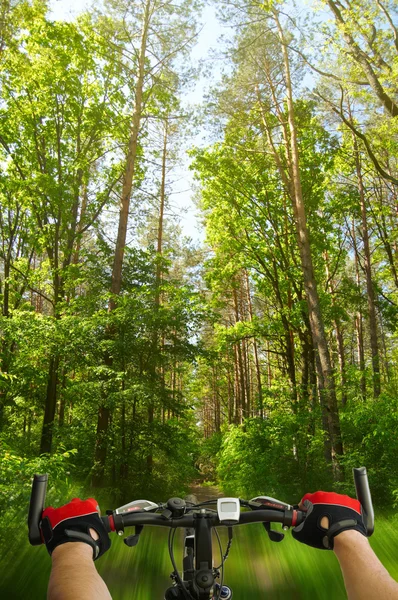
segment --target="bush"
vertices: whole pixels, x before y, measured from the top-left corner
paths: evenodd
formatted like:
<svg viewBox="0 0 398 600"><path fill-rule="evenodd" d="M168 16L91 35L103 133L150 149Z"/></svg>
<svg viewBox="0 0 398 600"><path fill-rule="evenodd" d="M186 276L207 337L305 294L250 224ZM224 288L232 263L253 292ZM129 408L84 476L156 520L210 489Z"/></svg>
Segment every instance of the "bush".
<svg viewBox="0 0 398 600"><path fill-rule="evenodd" d="M219 462L219 454L223 440L222 433L214 433L211 437L203 439L200 448L200 453L197 462L199 470L204 482L213 483L217 480L217 470Z"/></svg>
<svg viewBox="0 0 398 600"><path fill-rule="evenodd" d="M0 549L5 552L8 548L6 541L13 538L18 539L22 536L27 537L27 530L26 526L33 475L38 474L48 473L49 477L46 505L59 505L69 500L73 496L81 495L82 491L80 487L71 484L70 471L73 467L71 460L76 452L72 450L52 455L44 455L34 458L30 458L20 455L4 442L0 440L0 540L4 540L5 547Z"/></svg>
<svg viewBox="0 0 398 600"><path fill-rule="evenodd" d="M378 399L366 402L360 401L350 401L341 415L341 423L345 454L342 462L347 474L347 483L351 475L351 468L363 465L367 467L372 496L378 505L391 505L396 500L398 485L398 468L397 464L398 448L398 398L383 393Z"/></svg>
<svg viewBox="0 0 398 600"><path fill-rule="evenodd" d="M299 500L304 492L319 486L326 487L330 485L329 472L323 458L322 435L310 436L305 433L306 427L301 427L295 414L276 414L268 419L248 419L241 426L230 425L225 433L219 456L218 476L225 492L234 495L253 496L258 494L277 495L289 501Z"/></svg>

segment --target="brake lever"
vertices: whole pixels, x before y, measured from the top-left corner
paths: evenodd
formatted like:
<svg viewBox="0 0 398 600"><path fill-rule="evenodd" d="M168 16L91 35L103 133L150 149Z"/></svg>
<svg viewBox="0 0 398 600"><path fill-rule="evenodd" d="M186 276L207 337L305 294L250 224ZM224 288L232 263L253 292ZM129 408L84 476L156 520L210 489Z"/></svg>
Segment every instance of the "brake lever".
<svg viewBox="0 0 398 600"><path fill-rule="evenodd" d="M276 531L271 529L271 524L268 522L263 522L262 524L267 532L269 539L273 542L281 542L284 538L285 537L284 533Z"/></svg>
<svg viewBox="0 0 398 600"><path fill-rule="evenodd" d="M140 535L144 527L143 525L139 525L135 526L135 534L128 536L123 540L125 544L129 547L133 547L137 545L139 541L140 537Z"/></svg>
<svg viewBox="0 0 398 600"><path fill-rule="evenodd" d="M268 509L283 511L290 510L294 507L286 503L272 497L266 496L259 496L250 500L249 503L250 508L254 509L259 509L270 508Z"/></svg>

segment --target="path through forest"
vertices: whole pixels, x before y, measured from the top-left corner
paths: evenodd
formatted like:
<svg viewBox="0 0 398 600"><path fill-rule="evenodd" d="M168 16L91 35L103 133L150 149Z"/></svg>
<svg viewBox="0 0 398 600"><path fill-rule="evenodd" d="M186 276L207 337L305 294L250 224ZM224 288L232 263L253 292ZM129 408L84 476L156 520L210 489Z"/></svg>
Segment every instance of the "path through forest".
<svg viewBox="0 0 398 600"><path fill-rule="evenodd" d="M259 590L267 592L273 588L273 583L271 578L269 577L267 568L265 568L264 560L264 556L258 556L254 550L256 546L255 543L252 548L248 541L246 536L242 535L243 528L234 528L234 536L230 554L225 564L225 571L224 575L226 585L229 580L228 576L231 564L230 557L232 557L237 545L242 541L246 548L250 563L250 574L258 584ZM222 491L216 486L205 486L198 482L191 486L191 493L195 495L198 502L216 499L223 496ZM227 541L227 536L225 528L219 528L218 531L222 541L223 551L225 552ZM213 554L214 560L218 565L219 549L218 544L214 535L213 538Z"/></svg>

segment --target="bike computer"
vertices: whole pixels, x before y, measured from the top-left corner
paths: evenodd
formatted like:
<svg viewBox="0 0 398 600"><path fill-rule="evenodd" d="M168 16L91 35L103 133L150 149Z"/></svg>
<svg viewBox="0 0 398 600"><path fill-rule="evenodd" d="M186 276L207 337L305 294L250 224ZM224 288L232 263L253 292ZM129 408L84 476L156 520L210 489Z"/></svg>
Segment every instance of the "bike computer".
<svg viewBox="0 0 398 600"><path fill-rule="evenodd" d="M240 500L237 498L219 498L217 501L217 508L218 516L221 522L225 524L234 524L239 522L240 514Z"/></svg>

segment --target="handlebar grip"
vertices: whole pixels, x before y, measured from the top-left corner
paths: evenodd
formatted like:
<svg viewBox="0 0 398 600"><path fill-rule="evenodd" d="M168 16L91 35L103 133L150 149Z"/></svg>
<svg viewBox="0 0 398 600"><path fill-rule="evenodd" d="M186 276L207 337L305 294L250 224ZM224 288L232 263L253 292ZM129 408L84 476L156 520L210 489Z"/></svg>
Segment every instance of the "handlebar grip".
<svg viewBox="0 0 398 600"><path fill-rule="evenodd" d="M30 545L38 545L42 544L41 534L39 525L40 525L42 514L44 508L48 478L48 474L40 475L35 474L33 479L28 519L28 534Z"/></svg>
<svg viewBox="0 0 398 600"><path fill-rule="evenodd" d="M296 512L296 519L294 525L293 524L293 523L290 525L295 527L299 525L305 520L306 516L306 512L298 510L294 512Z"/></svg>
<svg viewBox="0 0 398 600"><path fill-rule="evenodd" d="M357 498L361 505L363 510L364 523L367 531L367 536L370 537L374 531L374 514L371 496L369 486L366 467L361 467L359 468L354 468L353 473Z"/></svg>

